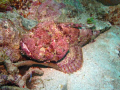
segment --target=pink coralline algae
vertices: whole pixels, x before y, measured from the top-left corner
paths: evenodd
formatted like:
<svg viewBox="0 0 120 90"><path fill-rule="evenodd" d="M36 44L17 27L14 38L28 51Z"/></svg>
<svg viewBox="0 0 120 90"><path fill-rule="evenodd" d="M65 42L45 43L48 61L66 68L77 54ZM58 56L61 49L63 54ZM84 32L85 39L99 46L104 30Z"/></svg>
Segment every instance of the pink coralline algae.
<svg viewBox="0 0 120 90"><path fill-rule="evenodd" d="M51 20L56 20L56 18L58 18L61 14L61 10L59 10L65 7L65 4L56 2L53 0L44 0L43 2L38 0L37 1L33 1L29 7L27 11L27 12L22 13L24 12L19 13L24 17L28 19L34 19L40 21L42 20L40 19L46 19L50 21Z"/></svg>
<svg viewBox="0 0 120 90"><path fill-rule="evenodd" d="M39 19L45 17L46 18L47 17L51 17L49 18L53 19L53 17L60 15L61 15L61 13L60 9L66 6L64 5L66 4L60 3L58 3L53 0L47 0L41 4L38 9L38 15Z"/></svg>
<svg viewBox="0 0 120 90"><path fill-rule="evenodd" d="M19 53L20 49L19 51L20 43L20 39L19 35L16 31L15 32L13 27L10 27L10 23L7 19L5 20L1 20L0 23L0 48L1 54L0 55L0 59L4 60L6 57L9 57L11 61L15 62L15 61L19 60L20 56L20 51Z"/></svg>

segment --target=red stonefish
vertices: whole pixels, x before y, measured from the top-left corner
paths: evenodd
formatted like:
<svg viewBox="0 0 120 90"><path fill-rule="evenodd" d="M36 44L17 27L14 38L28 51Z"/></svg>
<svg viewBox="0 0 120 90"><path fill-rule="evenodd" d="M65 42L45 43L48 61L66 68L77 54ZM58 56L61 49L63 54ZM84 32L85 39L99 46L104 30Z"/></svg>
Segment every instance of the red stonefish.
<svg viewBox="0 0 120 90"><path fill-rule="evenodd" d="M64 23L46 22L43 24L44 23L39 23L37 26L27 33L28 34L23 35L23 37L21 41L21 48L25 53L27 56L33 59L39 61L37 62L54 63L55 66L49 64L48 66L53 67L53 68L57 66L59 68L56 68L66 73L72 73L78 70L82 66L83 60L82 55L82 51L81 46L82 46L87 43L93 38L91 37L95 37L101 32L99 31L93 31L89 29L83 29L81 28L85 25L80 24Z"/></svg>

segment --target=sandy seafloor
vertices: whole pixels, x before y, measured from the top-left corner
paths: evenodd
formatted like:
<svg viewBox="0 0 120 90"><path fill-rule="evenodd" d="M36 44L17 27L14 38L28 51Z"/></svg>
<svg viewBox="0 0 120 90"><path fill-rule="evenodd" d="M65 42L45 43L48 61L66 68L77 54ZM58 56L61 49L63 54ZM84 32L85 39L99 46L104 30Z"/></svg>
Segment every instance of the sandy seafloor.
<svg viewBox="0 0 120 90"><path fill-rule="evenodd" d="M72 74L66 74L64 73L50 68L46 69L43 68L44 72L44 75L41 77L44 83L44 88L41 90L120 90L120 58L118 54L119 53L118 49L120 49L120 27L116 26L112 26L110 30L102 34L94 40L96 41L91 43L90 43L85 46L82 48L83 52L83 58L84 62L82 68L76 72L75 72Z"/></svg>

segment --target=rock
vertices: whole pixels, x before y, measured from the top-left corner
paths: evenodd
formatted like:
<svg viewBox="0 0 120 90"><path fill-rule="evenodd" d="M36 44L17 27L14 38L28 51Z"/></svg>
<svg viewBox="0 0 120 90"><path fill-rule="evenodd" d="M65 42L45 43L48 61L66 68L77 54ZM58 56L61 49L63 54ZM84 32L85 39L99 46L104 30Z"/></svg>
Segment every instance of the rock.
<svg viewBox="0 0 120 90"><path fill-rule="evenodd" d="M111 25L107 20L107 22L99 20L95 20L96 23L95 24L96 30L102 31L106 31L106 30L110 29Z"/></svg>
<svg viewBox="0 0 120 90"><path fill-rule="evenodd" d="M35 27L35 26L39 23L35 20L30 19L30 20L25 18L21 16L22 20L22 25L28 30L29 30Z"/></svg>
<svg viewBox="0 0 120 90"><path fill-rule="evenodd" d="M13 14L12 12L7 12L6 17L5 15L6 18L11 20L13 23L18 17L19 19L20 15L14 11L13 10Z"/></svg>

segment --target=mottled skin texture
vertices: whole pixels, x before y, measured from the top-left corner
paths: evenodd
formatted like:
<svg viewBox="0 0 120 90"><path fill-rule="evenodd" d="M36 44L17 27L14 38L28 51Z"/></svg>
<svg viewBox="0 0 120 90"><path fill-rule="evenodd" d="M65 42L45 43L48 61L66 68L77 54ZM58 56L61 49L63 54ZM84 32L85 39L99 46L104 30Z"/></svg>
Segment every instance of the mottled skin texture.
<svg viewBox="0 0 120 90"><path fill-rule="evenodd" d="M67 26L65 27L61 27L61 25L53 23L52 21L50 25L49 23L47 27L46 25L45 28L38 27L41 25L39 25L33 29L32 30L32 31L25 35L23 35L23 37L21 41L21 47L25 53L29 56L34 59L36 59L40 61L46 61L44 60L51 61L57 61L63 58L69 49L71 45L74 45L78 43L79 35L79 29L72 28Z"/></svg>
<svg viewBox="0 0 120 90"><path fill-rule="evenodd" d="M82 52L82 48L80 46L76 45L71 47L70 46L69 52L64 59L57 63L58 67L59 65L59 70L65 73L72 73L78 70L82 67L83 59Z"/></svg>
<svg viewBox="0 0 120 90"><path fill-rule="evenodd" d="M67 37L65 37L63 33L58 30L58 28L54 28L53 26L49 27L51 29L46 29L39 27L38 28L39 24L38 26L34 28L31 32L23 36L22 40L21 41L21 47L26 54L30 57L39 61L57 61L63 58L63 57L67 52L69 48L69 45Z"/></svg>
<svg viewBox="0 0 120 90"><path fill-rule="evenodd" d="M36 60L40 62L42 61L47 62L55 61L57 66L58 66L58 69L66 73L72 73L78 70L82 65L83 61L82 57L82 53L81 46L85 45L87 43L95 37L101 32L97 31L93 31L84 27L84 29L81 28L85 25L79 24L65 23L61 23L49 22L43 26L43 23L39 23L38 26L37 26L33 29L27 34L23 35L23 37L21 41L21 48L25 54L31 58ZM50 66L53 67L54 69L54 66ZM40 27L41 25L42 27ZM79 29L80 28L82 29Z"/></svg>

